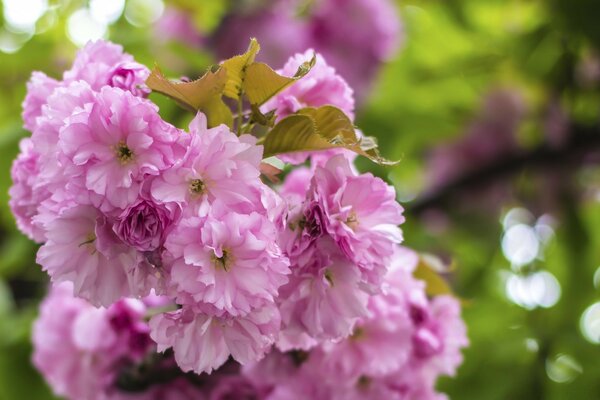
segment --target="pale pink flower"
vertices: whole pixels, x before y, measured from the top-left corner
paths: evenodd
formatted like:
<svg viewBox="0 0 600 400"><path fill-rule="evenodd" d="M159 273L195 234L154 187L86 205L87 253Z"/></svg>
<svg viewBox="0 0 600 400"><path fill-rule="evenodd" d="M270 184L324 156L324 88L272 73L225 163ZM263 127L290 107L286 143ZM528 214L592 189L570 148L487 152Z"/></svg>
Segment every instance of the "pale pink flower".
<svg viewBox="0 0 600 400"><path fill-rule="evenodd" d="M172 165L184 150L177 141L180 132L160 118L155 105L120 89L105 87L98 94L95 101L90 109L72 116L60 133L59 149L64 152L67 174L84 177L86 188L99 196L98 206L105 212L110 212L117 208L124 209L137 199L142 181L146 176L157 175Z"/></svg>
<svg viewBox="0 0 600 400"><path fill-rule="evenodd" d="M43 187L35 187L40 173L40 155L34 150L32 142L30 138L25 138L20 141L20 153L13 163L11 170L11 175L13 184L9 190L10 199L9 205L17 223L18 228L31 239L39 243L44 242L44 231L33 223L33 219L37 214L38 207L42 201L50 197L50 192Z"/></svg>
<svg viewBox="0 0 600 400"><path fill-rule="evenodd" d="M353 171L348 161L342 156L335 156L323 167L317 167L311 185L304 208L305 229L312 229L311 236L315 241L324 234L330 236L346 256L360 266L366 282L378 287L386 269L385 262L393 254L395 246L403 239L398 225L405 221L402 215L403 208L395 201L395 189L370 173L358 175Z"/></svg>
<svg viewBox="0 0 600 400"><path fill-rule="evenodd" d="M392 293L387 295L380 295L371 297L368 304L369 316L358 321L351 336L344 340L337 343L325 342L312 352L308 363L317 366L333 380L338 379L344 381L357 379L363 376L380 377L398 370L408 361L411 354L411 343L413 331L408 309L403 299Z"/></svg>
<svg viewBox="0 0 600 400"><path fill-rule="evenodd" d="M150 92L144 85L146 79L151 72L144 66L135 62L132 56L123 52L122 46L108 42L99 40L94 42L90 42L83 48L79 51L71 69L63 74L63 78L66 83L81 80L88 83L94 91L99 91L105 86L117 87L130 92L137 96L144 96Z"/></svg>
<svg viewBox="0 0 600 400"><path fill-rule="evenodd" d="M130 299L120 301L108 309L95 307L81 299L73 297L72 284L62 283L55 286L41 305L40 315L33 327L33 342L34 346L33 363L44 376L56 394L70 399L105 400L112 398L109 394L112 392L117 374L124 361L131 362L138 361L155 347L149 339L149 326L142 321L146 308L143 302Z"/></svg>
<svg viewBox="0 0 600 400"><path fill-rule="evenodd" d="M252 212L260 200L258 189L260 172L259 167L262 157L262 146L256 146L256 138L249 135L243 135L239 138L224 125L208 129L205 114L199 113L190 124L191 141L184 157L171 168L165 171L152 183L151 192L153 197L162 202L176 202L186 209L186 215L207 215L210 205L215 199L239 211Z"/></svg>
<svg viewBox="0 0 600 400"><path fill-rule="evenodd" d="M24 122L24 128L32 132L37 126L37 118L42 114L42 106L46 103L47 99L60 84L59 82L52 78L41 72L35 71L32 74L30 79L27 84L27 93L24 101L22 105L23 109L22 117Z"/></svg>
<svg viewBox="0 0 600 400"><path fill-rule="evenodd" d="M320 54L316 54L316 62L310 72L263 105L262 109L266 111L275 110L279 120L305 107L318 107L326 105L336 106L346 113L350 119L354 119L354 102L353 91L343 78L336 73L335 69L327 64L325 60ZM312 49L292 56L279 72L285 76L294 76L301 64L311 59L315 53Z"/></svg>
<svg viewBox="0 0 600 400"><path fill-rule="evenodd" d="M128 284L127 269L136 265L136 254L134 250L128 248L115 237L107 223L106 219L95 208L88 206L76 206L65 210L45 225L47 242L38 250L37 261L50 276L54 282L72 281L74 285L74 293L96 305L110 305L121 297L134 294Z"/></svg>
<svg viewBox="0 0 600 400"><path fill-rule="evenodd" d="M282 317L282 330L277 345L283 351L294 349L308 349L323 340L344 338L350 335L358 319L368 315L367 305L368 295L361 286L361 278L359 269L353 264L336 253L334 245L330 245L328 250L315 251L312 256L313 264L301 268L293 267L289 283L280 289L279 306Z"/></svg>
<svg viewBox="0 0 600 400"><path fill-rule="evenodd" d="M172 346L175 359L180 368L185 371L192 370L197 373L210 372L224 364L230 355L241 364L243 364L261 359L275 340L280 324L278 309L271 304L241 317L219 316L214 313L214 309L195 310L190 307L184 307L176 311L157 315L150 320L151 336L158 345L158 351L164 351Z"/></svg>
<svg viewBox="0 0 600 400"><path fill-rule="evenodd" d="M272 223L262 215L255 213L245 215L226 211L218 213L211 213L207 219L193 218L183 220L167 239L166 247L175 259L171 271L171 281L179 302L190 303L202 302L210 304L233 315L244 315L254 309L275 301L279 287L287 281L289 263L276 244L277 233Z"/></svg>

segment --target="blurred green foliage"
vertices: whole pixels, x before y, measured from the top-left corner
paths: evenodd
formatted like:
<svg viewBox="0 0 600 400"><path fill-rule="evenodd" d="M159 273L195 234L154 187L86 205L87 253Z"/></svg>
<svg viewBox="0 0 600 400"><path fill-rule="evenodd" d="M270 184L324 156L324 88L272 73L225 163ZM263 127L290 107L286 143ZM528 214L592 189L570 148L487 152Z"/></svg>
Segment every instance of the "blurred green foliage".
<svg viewBox="0 0 600 400"><path fill-rule="evenodd" d="M583 311L600 298L594 275L600 264L600 223L598 158L579 155L531 167L526 156L549 142L544 116L551 102L557 102L567 117L569 134L577 135L576 126L592 127L599 135L600 84L583 85L577 79L577 68L600 52L600 3L593 0L438 0L405 0L397 3L405 31L405 42L397 57L384 67L368 102L359 110L357 125L368 135L378 136L384 156L403 161L395 168L378 167L364 159L359 164L394 183L407 209L406 245L452 259L458 267L448 276L457 294L464 299L464 314L472 344L465 352L465 362L455 379L443 379L438 386L453 399L600 399L600 347L585 340L579 327ZM57 78L70 63L76 49L65 34L66 17L85 1L50 1L57 18L55 25L30 39L15 54L0 54L0 311L0 400L53 398L30 362L29 329L48 280L35 264L35 246L17 231L7 206L11 163L18 150L18 140L27 134L21 127L20 106L31 71L41 70ZM431 149L463 138L469 123L481 112L483 96L496 88L511 88L523 94L527 109L516 136L524 162L504 175L485 174L479 188L447 187L432 189L426 172ZM561 286L561 297L553 307L528 310L512 302L506 295L505 277L512 269L501 248L503 214L513 207L526 207L537 217L548 213L555 219L554 234L542 255L527 267L534 271L548 271L556 277ZM214 60L209 53L177 43L158 43L150 26L134 27L123 17L109 27L108 38L123 45L139 61L151 67L156 62L175 75L197 77ZM212 30L234 2L193 1L179 0L172 3L187 10L200 30ZM165 118L182 127L190 117L163 97L152 95ZM497 201L481 193L497 182L509 188ZM435 201L420 209L417 205L429 188Z"/></svg>

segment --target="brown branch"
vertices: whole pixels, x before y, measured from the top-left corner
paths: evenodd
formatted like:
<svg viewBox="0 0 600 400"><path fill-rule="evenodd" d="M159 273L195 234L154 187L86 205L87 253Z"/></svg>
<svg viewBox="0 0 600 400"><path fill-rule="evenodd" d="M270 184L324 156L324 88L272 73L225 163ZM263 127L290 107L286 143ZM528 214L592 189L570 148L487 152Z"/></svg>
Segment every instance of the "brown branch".
<svg viewBox="0 0 600 400"><path fill-rule="evenodd" d="M414 214L419 214L431 208L444 207L458 195L466 191L479 188L499 179L505 178L526 169L542 169L546 167L561 167L581 164L584 160L584 156L600 149L600 127L596 126L590 127L575 125L570 128L569 138L562 146L556 147L546 143L534 149L513 154L506 156L480 168L470 171L441 187L426 193L406 205L407 212Z"/></svg>

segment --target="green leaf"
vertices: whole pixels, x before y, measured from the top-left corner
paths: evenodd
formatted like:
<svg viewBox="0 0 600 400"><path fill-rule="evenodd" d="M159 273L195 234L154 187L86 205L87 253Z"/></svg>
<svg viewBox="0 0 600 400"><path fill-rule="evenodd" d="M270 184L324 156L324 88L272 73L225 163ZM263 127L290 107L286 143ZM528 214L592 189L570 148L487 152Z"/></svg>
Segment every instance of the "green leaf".
<svg viewBox="0 0 600 400"><path fill-rule="evenodd" d="M286 77L279 74L266 64L262 63L254 63L248 66L243 84L243 89L249 101L253 105L261 105L278 93L285 89L298 80L305 76L312 68L317 60L315 54L310 60L302 63L293 77Z"/></svg>
<svg viewBox="0 0 600 400"><path fill-rule="evenodd" d="M421 255L417 267L414 272L414 277L425 282L426 284L426 293L430 296L447 295L452 295L453 291L446 280L440 276L440 270L439 266L441 261L430 255Z"/></svg>
<svg viewBox="0 0 600 400"><path fill-rule="evenodd" d="M200 111L206 114L209 127L225 124L229 126L233 125L233 117L231 111L223 101L222 96L227 80L227 72L220 67L215 71L209 71L200 78L191 82L173 82L167 79L158 67L155 67L146 82L149 88L156 92L163 94L175 100L183 107L195 112Z"/></svg>
<svg viewBox="0 0 600 400"><path fill-rule="evenodd" d="M344 112L333 106L328 105L317 108L305 108L281 120L261 141L264 146L264 156L268 157L284 153L307 151L315 151L341 147L353 151L370 159L380 164L390 165L395 163L384 159L379 155L375 141L370 138L359 138L351 121Z"/></svg>
<svg viewBox="0 0 600 400"><path fill-rule="evenodd" d="M252 38L248 49L244 54L236 56L224 61L221 66L226 72L227 79L224 91L224 95L233 99L239 100L242 93L243 85L245 79L248 66L252 64L256 55L260 51L260 46L255 38Z"/></svg>

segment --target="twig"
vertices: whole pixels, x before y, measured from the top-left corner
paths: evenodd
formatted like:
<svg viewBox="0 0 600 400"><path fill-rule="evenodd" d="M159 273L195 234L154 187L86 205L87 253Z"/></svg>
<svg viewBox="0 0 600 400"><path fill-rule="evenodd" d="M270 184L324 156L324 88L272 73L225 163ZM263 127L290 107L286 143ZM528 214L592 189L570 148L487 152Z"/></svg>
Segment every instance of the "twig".
<svg viewBox="0 0 600 400"><path fill-rule="evenodd" d="M516 173L527 168L562 167L570 163L580 164L584 155L600 149L600 127L596 126L591 127L576 125L571 127L569 139L561 147L555 147L545 143L531 150L508 155L485 166L468 172L438 189L426 193L406 205L407 212L414 214L419 214L428 209L436 207L443 207L457 195L467 190L475 189L497 180Z"/></svg>

